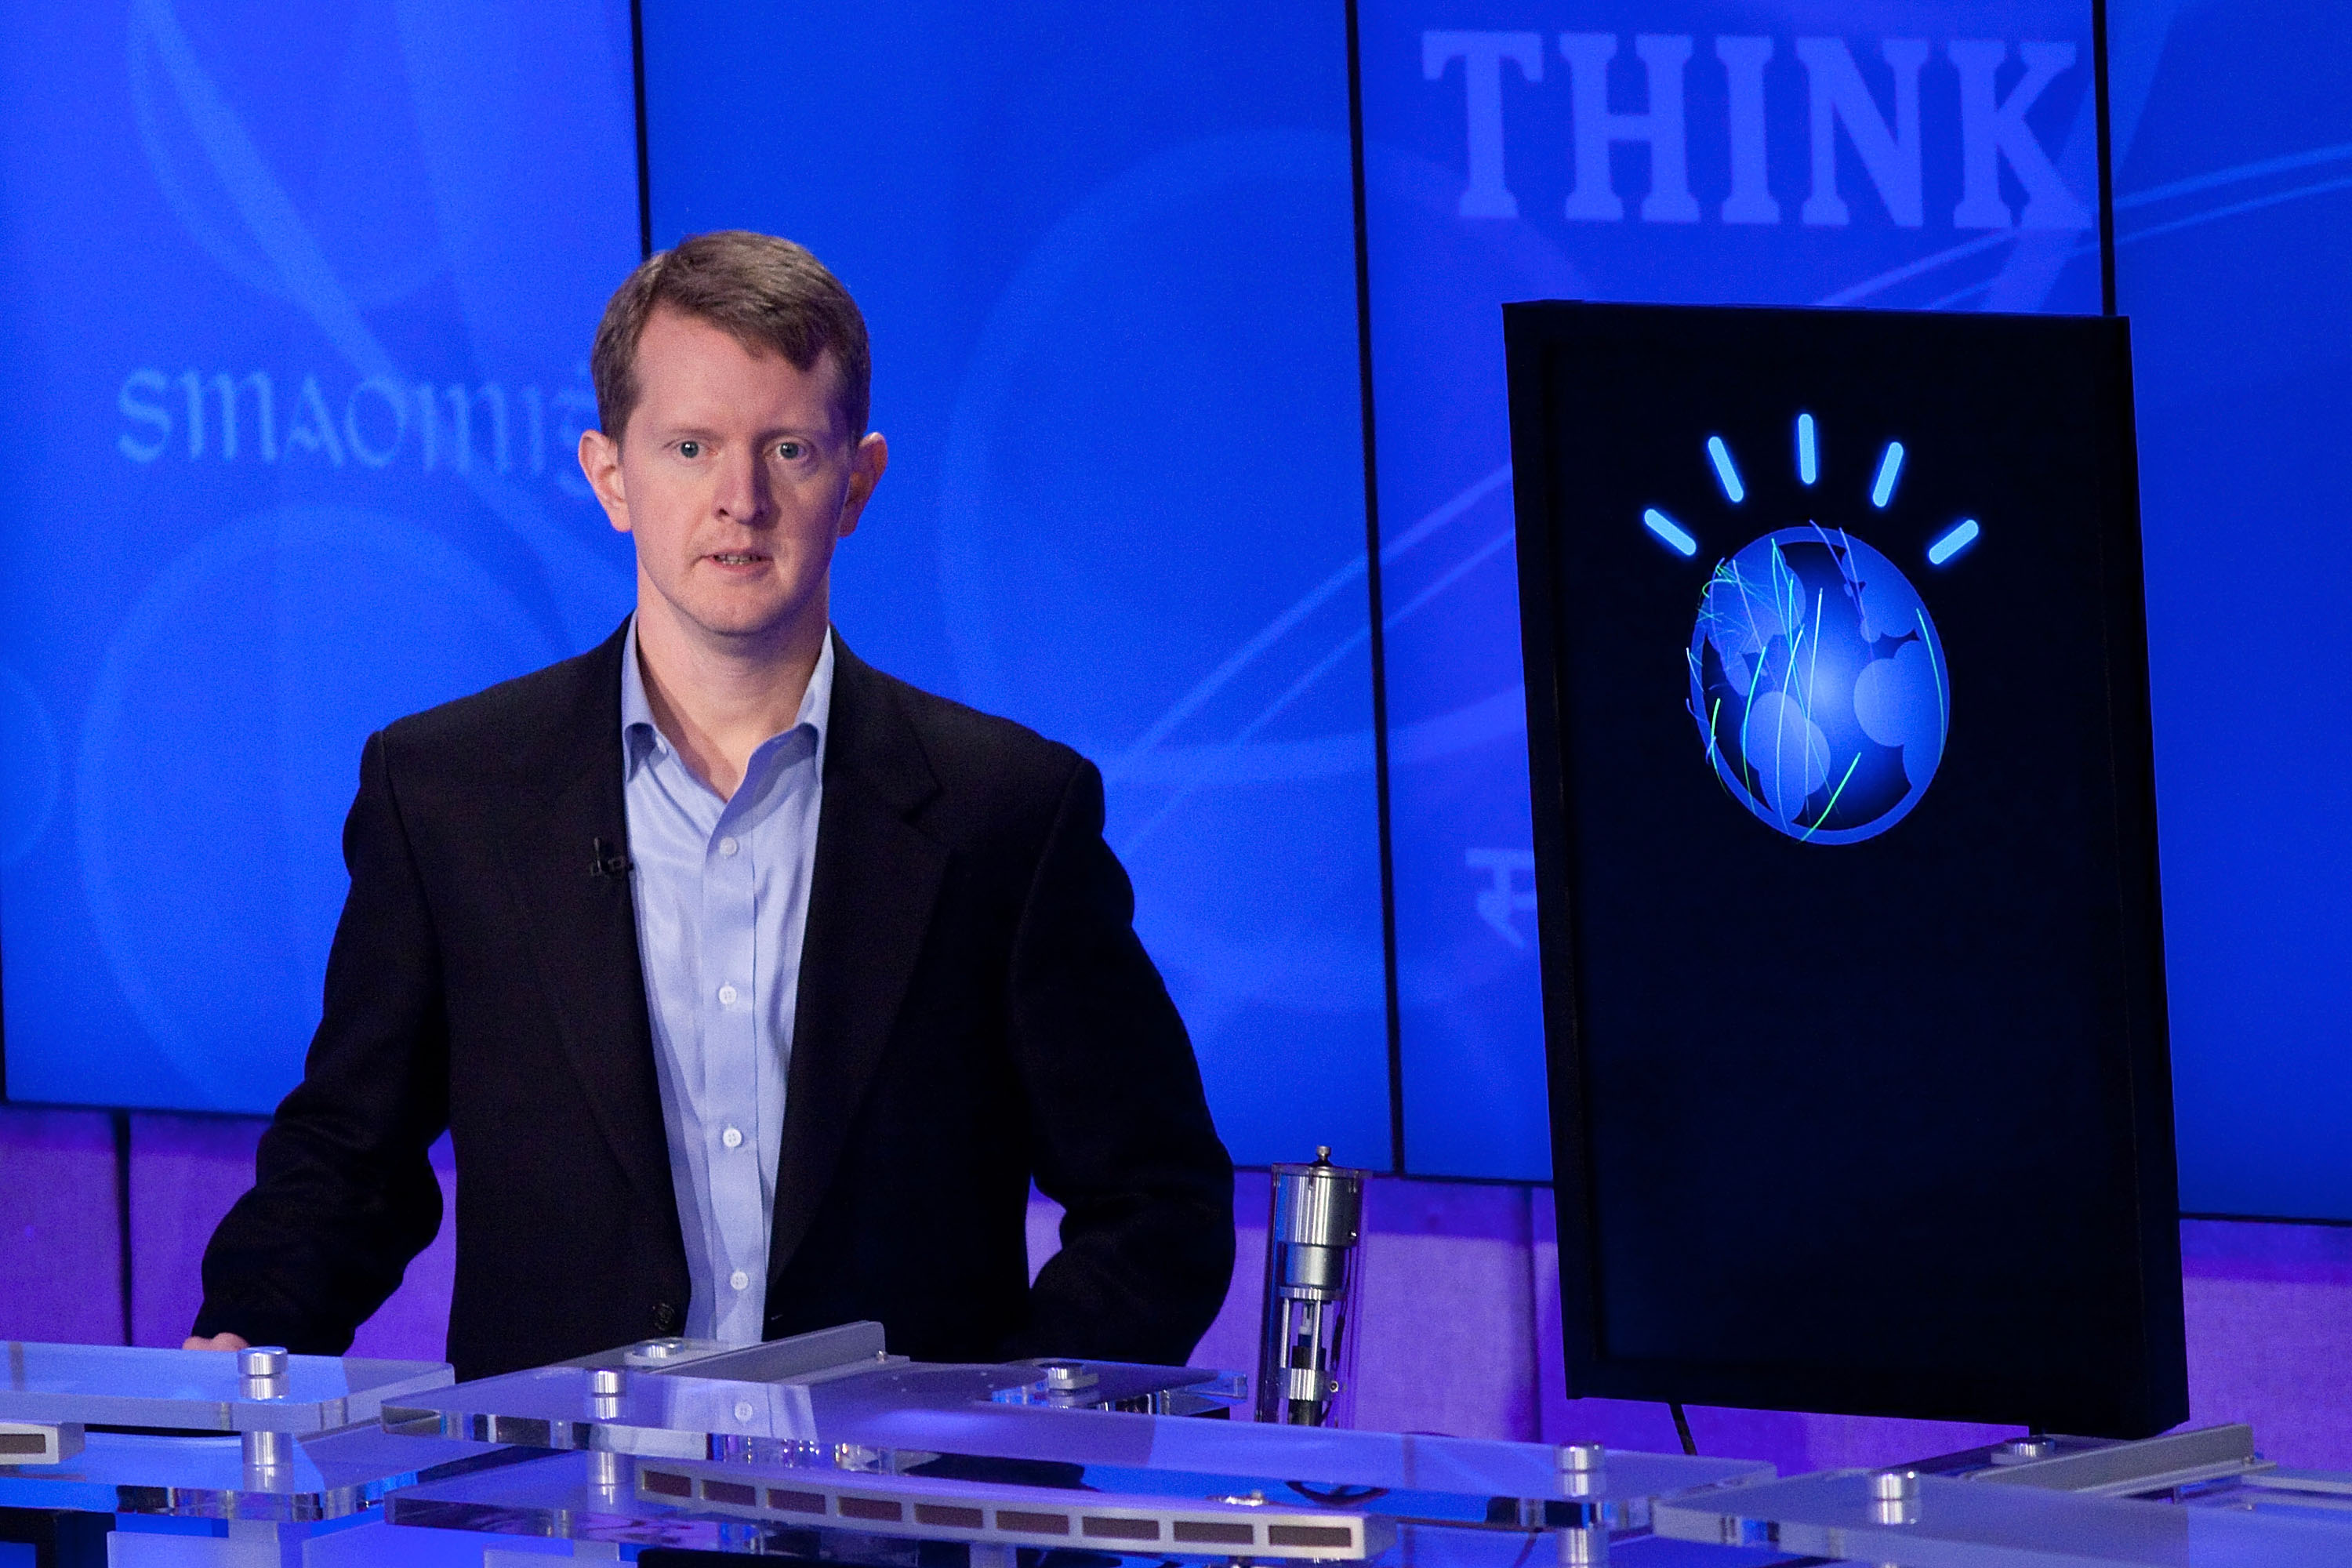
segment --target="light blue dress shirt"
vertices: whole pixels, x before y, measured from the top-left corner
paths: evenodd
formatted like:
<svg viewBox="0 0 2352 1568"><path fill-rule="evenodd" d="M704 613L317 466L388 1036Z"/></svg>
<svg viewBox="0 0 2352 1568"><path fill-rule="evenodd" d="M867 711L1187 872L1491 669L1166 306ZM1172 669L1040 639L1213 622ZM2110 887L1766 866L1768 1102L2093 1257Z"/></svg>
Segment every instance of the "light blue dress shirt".
<svg viewBox="0 0 2352 1568"><path fill-rule="evenodd" d="M757 747L734 797L723 801L688 768L656 724L645 690L633 618L625 647L621 712L626 815L635 913L671 1170L692 1284L684 1333L736 1344L760 1342L797 989L816 841L835 657L830 632L793 726Z"/></svg>

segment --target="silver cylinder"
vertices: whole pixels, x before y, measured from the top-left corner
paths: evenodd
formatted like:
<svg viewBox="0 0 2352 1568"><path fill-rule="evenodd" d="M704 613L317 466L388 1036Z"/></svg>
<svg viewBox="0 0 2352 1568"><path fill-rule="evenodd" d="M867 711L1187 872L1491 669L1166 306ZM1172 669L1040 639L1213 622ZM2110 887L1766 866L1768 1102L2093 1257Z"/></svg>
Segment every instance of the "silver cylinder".
<svg viewBox="0 0 2352 1568"><path fill-rule="evenodd" d="M257 1377L282 1375L289 1365L289 1354L283 1346L251 1346L238 1352L239 1369L242 1375Z"/></svg>
<svg viewBox="0 0 2352 1568"><path fill-rule="evenodd" d="M1312 1165L1276 1165L1270 1240L1323 1247L1351 1248L1359 1239L1364 1172L1331 1165L1326 1146Z"/></svg>
<svg viewBox="0 0 2352 1568"><path fill-rule="evenodd" d="M1606 1448L1602 1445L1587 1443L1562 1446L1558 1450L1561 1489L1564 1495L1572 1499L1586 1499L1601 1495L1606 1489Z"/></svg>
<svg viewBox="0 0 2352 1568"><path fill-rule="evenodd" d="M1255 1406L1258 1420L1281 1424L1345 1426L1352 1415L1354 1347L1359 1337L1351 1329L1359 1294L1361 1206L1366 1172L1332 1165L1326 1147L1311 1165L1274 1165L1268 1226L1268 1248Z"/></svg>
<svg viewBox="0 0 2352 1568"><path fill-rule="evenodd" d="M282 1346L251 1346L236 1352L242 1398L250 1401L276 1401L288 1396L290 1375L290 1355ZM243 1462L249 1479L263 1483L291 1469L297 1451L294 1433L279 1430L250 1430L241 1433Z"/></svg>
<svg viewBox="0 0 2352 1568"><path fill-rule="evenodd" d="M1917 1522L1921 1489L1919 1473L1915 1470L1890 1470L1874 1473L1870 1479L1873 1521L1892 1527Z"/></svg>
<svg viewBox="0 0 2352 1568"><path fill-rule="evenodd" d="M289 1390L290 1357L282 1346L254 1346L236 1352L243 1397L249 1399L273 1399L285 1397Z"/></svg>
<svg viewBox="0 0 2352 1568"><path fill-rule="evenodd" d="M1606 1527L1568 1528L1559 1532L1559 1557L1564 1568L1604 1568L1610 1560L1610 1535Z"/></svg>
<svg viewBox="0 0 2352 1568"><path fill-rule="evenodd" d="M297 1452L295 1435L290 1432L273 1430L254 1430L241 1433L243 1460L247 1470L271 1471L287 1469L292 1466Z"/></svg>

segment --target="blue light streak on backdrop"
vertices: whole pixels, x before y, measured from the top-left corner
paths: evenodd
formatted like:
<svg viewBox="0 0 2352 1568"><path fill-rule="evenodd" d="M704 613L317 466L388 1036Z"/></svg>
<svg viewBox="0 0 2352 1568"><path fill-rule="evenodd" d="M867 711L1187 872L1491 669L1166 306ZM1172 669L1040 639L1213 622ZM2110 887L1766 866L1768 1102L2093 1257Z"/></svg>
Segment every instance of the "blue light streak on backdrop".
<svg viewBox="0 0 2352 1568"><path fill-rule="evenodd" d="M346 887L338 844L365 732L397 716L583 649L614 626L631 598L630 555L584 492L571 447L592 414L584 352L604 297L635 258L635 195L626 7L544 4L488 8L366 0L334 7L140 0L92 8L15 6L0 77L4 295L0 374L18 456L0 471L0 859L9 1097L26 1100L263 1111L292 1085L317 1016L325 954Z"/></svg>

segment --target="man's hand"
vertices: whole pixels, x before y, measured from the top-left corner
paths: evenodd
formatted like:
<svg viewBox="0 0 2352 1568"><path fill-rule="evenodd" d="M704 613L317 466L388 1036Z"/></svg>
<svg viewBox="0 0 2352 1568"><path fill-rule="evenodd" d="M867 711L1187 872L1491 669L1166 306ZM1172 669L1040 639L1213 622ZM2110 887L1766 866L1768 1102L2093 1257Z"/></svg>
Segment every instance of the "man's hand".
<svg viewBox="0 0 2352 1568"><path fill-rule="evenodd" d="M184 1342L183 1350L236 1351L249 1348L249 1342L240 1336L232 1332L224 1332L209 1337L190 1336Z"/></svg>

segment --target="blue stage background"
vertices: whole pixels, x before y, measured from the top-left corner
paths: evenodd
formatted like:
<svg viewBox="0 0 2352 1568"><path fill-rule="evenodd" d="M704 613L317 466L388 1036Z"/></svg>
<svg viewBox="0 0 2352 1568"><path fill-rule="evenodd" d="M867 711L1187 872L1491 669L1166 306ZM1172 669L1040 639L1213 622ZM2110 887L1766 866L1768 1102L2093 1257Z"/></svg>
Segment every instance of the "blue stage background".
<svg viewBox="0 0 2352 1568"><path fill-rule="evenodd" d="M2133 317L2182 1204L2189 1213L2352 1218L2352 739L2336 718L2352 611L2329 563L2347 534L2345 455L2352 425L2352 316L2344 263L2352 242L2352 10L2318 0L2146 0L2111 8L2118 287L2122 308Z"/></svg>
<svg viewBox="0 0 2352 1568"><path fill-rule="evenodd" d="M874 422L892 441L892 468L836 566L835 620L848 642L885 668L1079 746L1105 769L1110 839L1138 884L1138 924L1191 1026L1219 1127L1241 1161L1334 1158L1384 1168L1391 1163L1344 26L1339 7L1182 3L1135 11L1083 3L775 7L737 0L656 0L644 14L655 244L697 230L743 226L794 236L828 261L860 300L875 340ZM712 91L710 39L758 71Z"/></svg>
<svg viewBox="0 0 2352 1568"><path fill-rule="evenodd" d="M0 469L0 941L5 941L7 1094L20 1100L251 1111L268 1109L297 1078L345 883L338 847L364 735L393 718L589 647L616 626L633 596L631 555L589 499L572 449L593 414L584 358L604 298L637 256L630 44L625 5L496 8L363 0L334 6L135 0L79 9L13 5L0 73L0 200L5 200L0 393L11 413L12 457Z"/></svg>
<svg viewBox="0 0 2352 1568"><path fill-rule="evenodd" d="M839 269L868 310L893 469L840 566L836 619L885 668L1077 743L1102 763L1143 929L1194 1029L1216 1111L1238 1158L1391 1162L1391 1104L1415 1173L1547 1178L1498 303L1542 296L1960 309L2095 310L2095 119L2087 1L1609 0L1454 6L1361 0L1361 126L1349 119L1346 10L1192 2L1143 11L646 0L643 32L655 241L732 224L793 234ZM594 316L638 248L627 7L373 1L303 13L228 0L131 0L74 15L13 5L0 163L0 375L18 438L0 487L0 912L11 1100L258 1111L297 1075L342 885L335 838L369 728L593 643L626 610L630 567L572 466ZM2352 1218L2352 1110L2343 736L2321 718L2347 618L2326 572L2351 350L2337 274L2352 219L2352 99L2340 89L2352 20L2307 0L2119 0L2110 7L2121 306L2135 318L2185 1208ZM1350 152L1364 146L1400 1058L1392 1082L1386 1001Z"/></svg>

